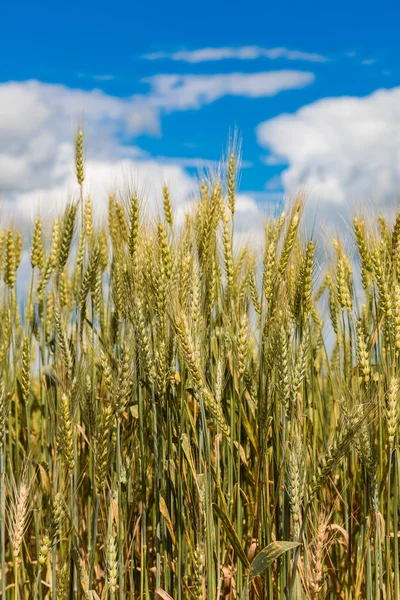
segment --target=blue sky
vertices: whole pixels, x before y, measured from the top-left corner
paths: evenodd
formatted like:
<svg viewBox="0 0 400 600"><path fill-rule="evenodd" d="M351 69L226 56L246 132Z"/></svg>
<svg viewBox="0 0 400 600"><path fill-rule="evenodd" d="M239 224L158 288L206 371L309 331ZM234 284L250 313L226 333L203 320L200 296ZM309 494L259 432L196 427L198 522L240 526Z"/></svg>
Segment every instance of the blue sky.
<svg viewBox="0 0 400 600"><path fill-rule="evenodd" d="M243 168L241 173L242 219L254 224L264 207L279 202L279 198L304 187L320 210L327 208L327 214L345 213L349 206L364 199L386 207L396 202L400 180L400 126L399 8L389 4L335 2L329 5L319 2L181 2L9 2L2 2L3 26L0 38L0 141L0 194L5 201L20 206L23 211L30 205L45 204L68 187L73 127L81 118L88 134L88 162L100 182L110 185L113 169L134 170L134 180L159 177L177 186L177 202L183 204L190 192L191 176L204 161L218 161L227 148L229 133L236 129L242 141Z"/></svg>

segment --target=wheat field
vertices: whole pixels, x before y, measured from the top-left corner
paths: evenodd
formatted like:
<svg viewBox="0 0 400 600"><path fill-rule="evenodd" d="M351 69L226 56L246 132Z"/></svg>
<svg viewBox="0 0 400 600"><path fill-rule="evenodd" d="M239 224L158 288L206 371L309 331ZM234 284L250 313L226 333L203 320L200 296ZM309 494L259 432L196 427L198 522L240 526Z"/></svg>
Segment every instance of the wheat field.
<svg viewBox="0 0 400 600"><path fill-rule="evenodd" d="M76 198L51 225L37 217L30 235L22 235L17 226L3 225L0 234L0 522L1 598L13 599L117 599L202 600L399 599L399 517L400 469L398 440L400 368L400 212L390 223L382 217L368 223L356 215L347 243L319 233L307 237L302 220L304 201L298 196L285 212L266 220L263 253L239 243L235 233L236 161L234 152L219 176L199 181L197 201L181 225L175 222L173 191L163 186L163 217L147 218L143 200L134 193L128 197L109 195L108 221L99 225L95 201L86 195L83 135L78 131L76 143ZM26 295L18 292L20 257L29 249L31 267Z"/></svg>

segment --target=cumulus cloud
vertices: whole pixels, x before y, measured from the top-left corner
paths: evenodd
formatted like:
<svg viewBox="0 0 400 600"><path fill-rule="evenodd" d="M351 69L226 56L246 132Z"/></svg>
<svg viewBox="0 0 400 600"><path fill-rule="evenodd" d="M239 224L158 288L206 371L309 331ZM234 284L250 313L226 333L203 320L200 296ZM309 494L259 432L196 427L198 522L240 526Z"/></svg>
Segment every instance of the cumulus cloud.
<svg viewBox="0 0 400 600"><path fill-rule="evenodd" d="M156 75L143 80L151 85L152 89L149 99L151 106L169 110L176 110L199 109L202 105L211 103L226 95L255 98L273 96L285 90L302 88L312 83L315 78L313 73L294 70L282 70L258 73L235 73L212 75L180 75L176 74L162 75Z"/></svg>
<svg viewBox="0 0 400 600"><path fill-rule="evenodd" d="M60 182L64 181L73 157L73 138L77 120L81 119L90 136L97 138L99 152L120 153L122 149L117 136L122 133L126 137L135 136L141 133L156 133L158 129L158 121L157 110L145 103L139 97L126 100L111 97L98 90L90 91L74 90L61 85L42 84L36 81L18 83L11 82L0 84L0 192L32 190L38 187L49 187ZM123 154L128 154L133 151L126 148Z"/></svg>
<svg viewBox="0 0 400 600"><path fill-rule="evenodd" d="M246 60L252 60L260 58L275 59L283 59L297 61L322 62L326 62L327 58L319 54L287 49L283 47L275 48L265 48L257 46L244 46L240 47L224 47L214 48L210 47L193 50L180 50L172 53L162 52L157 52L145 55L141 58L148 60L167 60L180 61L190 63L212 62L229 59Z"/></svg>
<svg viewBox="0 0 400 600"><path fill-rule="evenodd" d="M170 186L172 200L177 213L177 220L183 219L197 190L196 178L190 175L185 167L196 167L216 172L216 163L202 159L173 161L165 157L151 157L134 145L131 138L142 132L158 132L159 109L137 97L126 100L115 98L98 91L72 90L64 86L44 84L34 81L0 84L0 192L1 214L4 220L15 219L20 227L30 226L36 214L40 214L45 219L51 219L63 209L69 200L77 198L78 190L74 169L74 136L79 116L83 121L88 152L86 159L84 189L92 198L98 218L106 216L109 193L116 193L126 198L133 190L142 197L144 211L151 216L162 209L162 185L166 182ZM249 199L243 205L243 199L238 198L238 228L248 230L260 223L256 204Z"/></svg>
<svg viewBox="0 0 400 600"><path fill-rule="evenodd" d="M0 85L0 189L1 211L3 216L14 216L22 226L24 220L29 222L38 211L43 215L53 215L65 205L77 192L74 170L74 135L79 118L83 123L86 141L89 147L86 165L85 192L92 194L100 214L104 213L108 193L126 189L128 185L140 192L148 205L154 207L161 194L161 187L164 182L169 183L175 203L179 205L193 193L194 181L182 166L169 164L165 161L153 159L131 143L140 133L158 133L159 121L159 110L140 97L121 99L109 96L97 90L91 91L73 90L61 85L44 84L36 81L18 83L11 82Z"/></svg>
<svg viewBox="0 0 400 600"><path fill-rule="evenodd" d="M375 198L382 208L399 196L400 186L400 87L391 89L381 89L363 98L346 97L323 99L301 108L294 114L284 114L260 124L257 129L258 142L271 152L269 163L273 163L275 156L279 162L283 156L287 164L282 174L282 180L285 191L290 195L301 188L307 190L311 204L316 203L344 216L347 208L364 200L372 203Z"/></svg>
<svg viewBox="0 0 400 600"><path fill-rule="evenodd" d="M262 213L260 205L251 194L242 193L237 195L235 209L235 231L240 234L247 234L250 230L253 236L257 234L264 236L264 221L261 217Z"/></svg>
<svg viewBox="0 0 400 600"><path fill-rule="evenodd" d="M98 218L106 217L108 193L120 193L124 198L132 191L138 192L143 201L143 208L150 215L160 212L162 205L162 184L169 184L178 222L183 220L185 213L190 207L197 189L196 179L186 170L193 167L211 172L217 172L216 162L200 159L174 159L163 157L152 157L134 145L136 136L146 133L152 135L159 135L161 114L174 110L189 110L214 101L228 94L252 97L269 96L293 87L301 87L313 81L313 74L294 71L278 71L269 73L218 75L212 76L157 76L148 80L150 87L148 94L124 99L114 97L97 90L87 91L33 81L0 83L0 207L3 220L15 219L20 227L30 227L35 216L39 213L45 219L51 219L63 209L68 201L77 198L78 190L74 169L74 136L79 119L84 127L86 152L84 192L91 195ZM235 222L240 240L262 241L263 237L263 201L257 202L256 194L238 194Z"/></svg>
<svg viewBox="0 0 400 600"><path fill-rule="evenodd" d="M90 195L93 200L96 218L101 220L107 216L108 198L110 193L115 193L123 200L128 200L132 192L137 193L141 199L144 213L150 217L155 215L157 210L162 206L162 184L167 183L170 187L174 208L178 210L191 200L196 190L196 180L178 166L174 166L149 159L140 161L129 159L115 161L111 159L91 160L85 164L85 177L84 186L85 194ZM77 182L71 168L69 175L60 183L47 188L37 188L26 192L11 194L7 203L4 207L9 214L16 214L20 220L31 222L36 214L40 214L47 218L52 219L64 208L69 200L77 197Z"/></svg>
<svg viewBox="0 0 400 600"><path fill-rule="evenodd" d="M151 87L147 95L135 95L127 99L110 96L99 90L87 91L69 88L63 85L46 84L36 81L0 83L0 193L12 188L27 191L43 185L49 187L64 180L73 155L72 140L77 120L83 121L90 148L96 148L97 154L125 158L136 152L130 145L133 139L140 134L158 135L160 131L160 117L165 112L198 108L227 95L254 97L274 95L285 89L302 87L312 82L313 74L295 71L278 71L267 73L217 75L207 76L179 75L157 75L145 80ZM121 139L127 143L122 145Z"/></svg>

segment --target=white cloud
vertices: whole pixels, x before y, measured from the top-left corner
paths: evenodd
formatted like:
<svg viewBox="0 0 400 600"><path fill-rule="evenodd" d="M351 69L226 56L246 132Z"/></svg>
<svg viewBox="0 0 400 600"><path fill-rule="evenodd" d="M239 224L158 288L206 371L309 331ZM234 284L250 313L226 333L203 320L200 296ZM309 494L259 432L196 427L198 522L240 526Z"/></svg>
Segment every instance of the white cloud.
<svg viewBox="0 0 400 600"><path fill-rule="evenodd" d="M143 209L149 216L154 215L156 210L162 206L162 183L167 183L170 187L173 204L176 209L191 200L196 189L196 181L178 166L160 163L150 159L142 161L137 161L130 159L115 161L111 159L91 160L85 166L84 192L93 199L94 211L96 218L101 219L107 215L108 198L110 193L116 193L121 200L128 201L132 192L138 193L143 203ZM73 171L60 184L47 188L37 188L27 192L12 194L6 207L9 214L15 213L21 219L31 222L36 214L40 214L47 218L52 219L64 208L69 199L77 197L77 185Z"/></svg>
<svg viewBox="0 0 400 600"><path fill-rule="evenodd" d="M158 134L161 110L185 109L210 102L226 94L247 95L251 97L273 94L292 86L301 86L312 80L313 75L294 71L280 71L273 73L207 77L186 76L153 80L149 96L135 96L124 100L107 95L97 90L86 91L32 81L0 83L0 198L2 219L16 219L19 227L31 226L33 218L39 212L45 220L53 218L71 198L77 198L78 190L74 170L74 136L79 118L83 122L86 152L84 192L91 195L98 215L106 216L108 193L116 192L127 198L129 189L137 191L143 199L143 207L151 214L162 209L162 183L168 183L178 217L182 219L191 204L197 182L184 167L194 166L216 172L217 168L213 161L182 160L175 163L164 157L153 158L132 144L135 136L143 133ZM262 211L253 196L238 195L236 227L243 237L251 231L255 235L262 230Z"/></svg>
<svg viewBox="0 0 400 600"><path fill-rule="evenodd" d="M258 73L234 73L214 75L156 75L143 80L151 85L152 89L149 99L151 106L170 110L179 110L196 109L205 104L211 103L226 95L256 98L273 96L284 90L302 88L312 83L315 77L313 73L289 70L281 70Z"/></svg>
<svg viewBox="0 0 400 600"><path fill-rule="evenodd" d="M18 82L0 84L0 191L15 190L30 190L40 186L49 187L63 180L67 174L73 157L73 138L78 119L82 120L85 131L99 149L107 148L107 152L121 152L121 145L117 140L118 134L123 133L125 137L147 132L158 133L158 114L156 109L143 102L139 97L125 100L108 96L99 90L87 91L69 89L62 85L43 84L36 81ZM126 149L125 154L130 152Z"/></svg>
<svg viewBox="0 0 400 600"><path fill-rule="evenodd" d="M235 249L236 251L248 243L254 252L261 251L265 236L265 220L269 206L262 202L257 202L256 198L256 194L250 192L237 194L235 210Z"/></svg>
<svg viewBox="0 0 400 600"><path fill-rule="evenodd" d="M68 201L78 197L78 189L74 169L74 131L79 117L84 119L85 143L88 147L85 168L84 193L91 195L97 218L103 218L107 215L108 195L113 192L128 200L130 192L137 192L142 199L143 209L150 217L162 210L162 184L168 183L178 222L183 219L193 200L197 183L184 167L195 165L211 171L218 171L215 161L189 160L174 161L164 157L150 157L138 148L121 142L120 133L125 138L128 131L134 135L147 129L156 130L158 109L151 107L142 112L143 105L140 99L121 100L96 91L87 92L32 81L23 83L8 83L0 85L0 188L1 215L6 223L11 219L15 220L20 228L31 227L35 215L40 214L45 221L53 219L65 206ZM257 205L249 200L243 205L243 198L238 198L238 228L242 231L258 228L260 223ZM152 117L146 124L146 114ZM138 118L143 115L143 124Z"/></svg>
<svg viewBox="0 0 400 600"><path fill-rule="evenodd" d="M347 97L324 99L302 108L292 115L284 114L260 124L257 129L258 142L272 152L272 156L286 158L287 167L282 174L282 180L286 193L293 194L301 188L309 192L309 202L318 204L343 215L347 208L364 200L379 199L381 206L394 200L400 193L400 87L387 90L379 90L363 98Z"/></svg>
<svg viewBox="0 0 400 600"><path fill-rule="evenodd" d="M152 159L137 147L126 145L121 141L144 132L157 133L159 124L159 110L140 97L134 97L126 100L113 97L96 90L92 91L73 90L61 85L52 85L31 81L18 83L12 82L0 84L0 195L2 216L7 218L14 216L21 225L30 222L38 211L44 216L54 216L77 191L74 169L74 134L76 130L78 119L82 119L88 150L86 164L85 193L91 193L100 213L104 214L108 193L126 189L128 184L140 191L147 205L154 208L161 196L162 182L171 184L171 195L177 206L193 193L193 179L181 166L170 164L165 161Z"/></svg>
<svg viewBox="0 0 400 600"><path fill-rule="evenodd" d="M284 59L298 61L321 62L326 62L327 58L319 54L304 52L296 50L290 50L286 48L264 48L257 46L245 46L241 47L236 47L204 48L193 50L180 50L172 53L160 52L144 55L143 58L149 60L155 60L166 59L191 63L213 62L227 59L252 60L260 58L275 59Z"/></svg>
<svg viewBox="0 0 400 600"><path fill-rule="evenodd" d="M256 97L273 95L283 90L308 85L313 79L313 74L294 71L279 71L267 73L216 75L209 76L177 75L157 75L146 80L152 87L147 95L138 95L125 99L110 96L99 90L85 91L78 89L71 89L63 85L44 84L36 81L0 83L0 193L14 188L24 192L41 186L50 187L64 180L73 156L72 140L78 119L82 121L90 150L94 149L97 156L105 155L124 158L137 153L137 149L121 144L120 138L132 143L130 138L144 133L158 135L160 131L160 114L164 111L193 109L214 101L226 95Z"/></svg>

